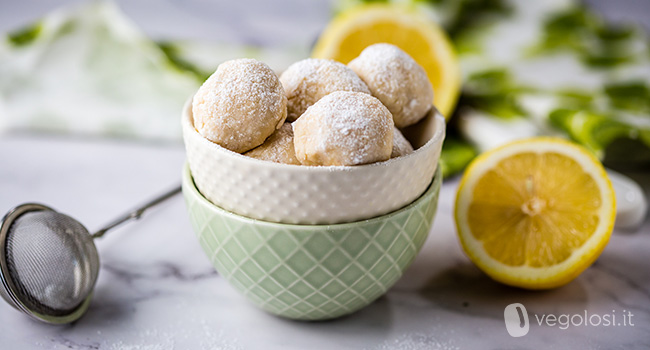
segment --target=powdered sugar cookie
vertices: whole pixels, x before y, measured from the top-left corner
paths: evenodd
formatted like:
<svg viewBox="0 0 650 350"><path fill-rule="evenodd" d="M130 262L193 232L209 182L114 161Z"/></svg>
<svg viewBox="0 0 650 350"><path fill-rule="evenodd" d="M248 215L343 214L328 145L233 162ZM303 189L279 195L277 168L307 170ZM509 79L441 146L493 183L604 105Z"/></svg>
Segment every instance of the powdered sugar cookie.
<svg viewBox="0 0 650 350"><path fill-rule="evenodd" d="M412 146L409 141L405 138L399 129L394 128L393 141L393 145L392 149L391 158L394 158L402 156L407 155L413 152L414 150Z"/></svg>
<svg viewBox="0 0 650 350"><path fill-rule="evenodd" d="M261 145L252 150L248 151L243 155L258 159L279 163L299 165L301 164L296 157L294 148L293 137L293 130L290 123L285 123L281 128L276 131Z"/></svg>
<svg viewBox="0 0 650 350"><path fill-rule="evenodd" d="M294 144L296 156L301 163L307 165L358 165L388 160L392 152L394 127L392 116L386 107L377 99L368 94L356 92L334 92L324 97L313 105L296 121L292 124L294 132Z"/></svg>
<svg viewBox="0 0 650 350"><path fill-rule="evenodd" d="M212 75L207 79L194 96L192 107L194 126L201 135L207 139L235 152L242 153L261 145L272 133L285 122L287 111L286 106L287 102L284 90L276 74L265 64L253 59L237 59L222 63Z"/></svg>
<svg viewBox="0 0 650 350"><path fill-rule="evenodd" d="M364 82L348 67L336 61L324 59L314 59L310 58L292 64L286 71L281 74L280 79L285 90L288 101L288 121L294 121L304 113L308 107L312 105L325 96L336 91L349 91L362 92L370 94L370 91Z"/></svg>
<svg viewBox="0 0 650 350"><path fill-rule="evenodd" d="M347 65L367 84L373 96L377 97L390 111L393 115L395 125L400 128L412 125L424 117L431 107L433 100L433 89L423 68L407 54L396 46L382 43L369 46L356 58Z"/></svg>

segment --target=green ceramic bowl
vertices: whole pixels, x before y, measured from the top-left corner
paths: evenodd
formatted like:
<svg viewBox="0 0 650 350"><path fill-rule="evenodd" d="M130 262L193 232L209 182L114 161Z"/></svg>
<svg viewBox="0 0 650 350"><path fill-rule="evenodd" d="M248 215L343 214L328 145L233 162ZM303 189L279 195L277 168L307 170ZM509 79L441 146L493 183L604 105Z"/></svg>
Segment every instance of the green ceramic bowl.
<svg viewBox="0 0 650 350"><path fill-rule="evenodd" d="M221 209L204 198L195 187L187 164L183 172L183 192L192 225L201 245L217 271L254 304L271 313L292 319L313 320L331 319L354 312L366 306L386 292L398 279L415 258L429 233L436 212L438 196L442 180L439 166L432 183L422 196L407 206L394 212L371 219L351 223L330 225L298 225L273 223L247 218Z"/></svg>

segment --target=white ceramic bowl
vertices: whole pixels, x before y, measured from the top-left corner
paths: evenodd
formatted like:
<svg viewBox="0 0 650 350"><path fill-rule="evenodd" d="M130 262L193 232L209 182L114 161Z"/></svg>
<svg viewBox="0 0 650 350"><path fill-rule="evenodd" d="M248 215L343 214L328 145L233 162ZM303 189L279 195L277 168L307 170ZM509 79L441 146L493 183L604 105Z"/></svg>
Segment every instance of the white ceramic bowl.
<svg viewBox="0 0 650 350"><path fill-rule="evenodd" d="M226 210L248 217L268 221L293 224L330 224L350 222L376 217L396 210L414 201L425 191L431 182L435 172L445 134L445 119L434 109L420 122L403 130L404 135L416 149L412 154L369 165L324 167L279 164L247 157L224 148L202 137L194 128L190 101L185 105L182 115L182 129L189 165L197 188L212 203Z"/></svg>

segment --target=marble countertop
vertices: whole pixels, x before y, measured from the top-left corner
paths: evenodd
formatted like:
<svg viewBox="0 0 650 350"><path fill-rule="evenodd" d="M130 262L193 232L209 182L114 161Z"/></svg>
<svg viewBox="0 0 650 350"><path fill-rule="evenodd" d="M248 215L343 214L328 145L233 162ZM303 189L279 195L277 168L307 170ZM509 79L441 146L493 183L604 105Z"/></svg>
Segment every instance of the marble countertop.
<svg viewBox="0 0 650 350"><path fill-rule="evenodd" d="M64 326L45 325L33 321L4 303L0 303L0 349L332 349L537 349L541 348L644 349L650 347L650 282L647 255L650 250L650 220L637 232L616 232L599 260L576 280L564 287L549 291L531 292L507 287L492 281L471 264L459 247L451 212L458 180L452 178L443 184L436 221L429 237L417 259L397 284L383 297L359 312L337 320L322 322L299 322L281 319L258 310L235 291L212 268L192 232L182 198L178 196L149 213L140 221L126 225L96 241L101 259L101 270L92 303L86 315L76 323ZM179 182L185 152L181 144L155 144L22 134L4 136L0 142L0 210L5 211L22 202L35 201L44 203L81 221L92 231L127 210ZM540 326L535 318L544 315L616 314L619 324L628 310L633 315L628 326ZM527 309L530 319L530 333L515 339L508 335L503 318L505 305L521 302ZM650 176L642 175L647 188Z"/></svg>

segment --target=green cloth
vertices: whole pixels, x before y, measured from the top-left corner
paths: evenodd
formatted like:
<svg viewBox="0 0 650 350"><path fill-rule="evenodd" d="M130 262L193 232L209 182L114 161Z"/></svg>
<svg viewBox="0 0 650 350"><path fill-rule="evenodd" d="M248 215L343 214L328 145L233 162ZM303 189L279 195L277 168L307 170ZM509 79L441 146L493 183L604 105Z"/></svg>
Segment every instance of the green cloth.
<svg viewBox="0 0 650 350"><path fill-rule="evenodd" d="M155 42L145 36L112 1L92 1L73 7L56 10L31 26L0 36L0 133L18 130L29 130L177 142L181 140L180 115L183 105L220 63L233 58L250 57L260 59L276 69L285 69L290 63L308 56L309 48L262 49L248 46L194 42Z"/></svg>

